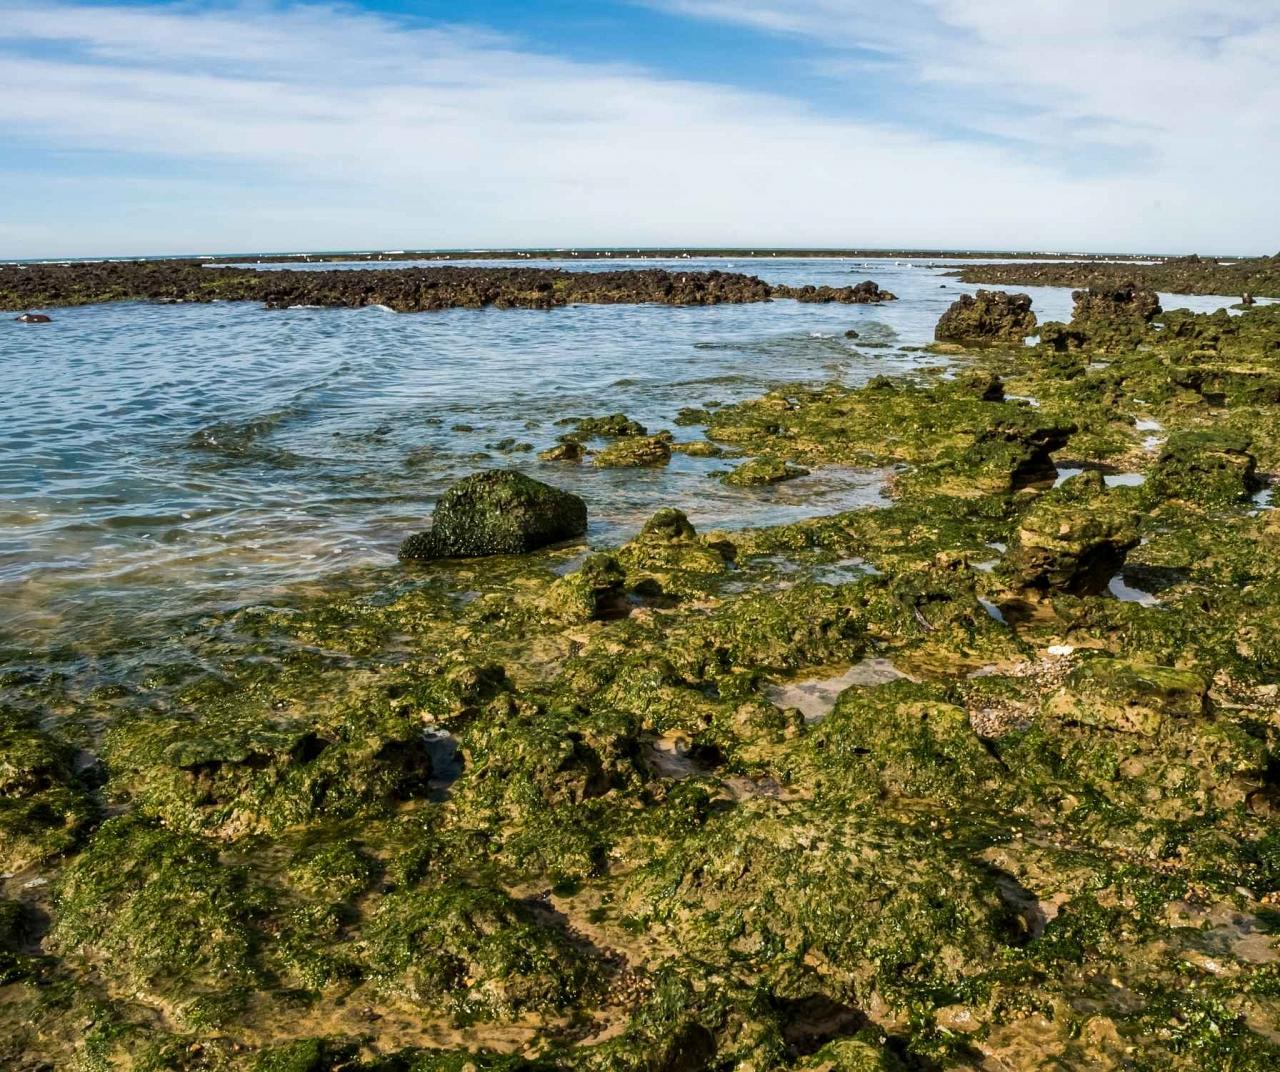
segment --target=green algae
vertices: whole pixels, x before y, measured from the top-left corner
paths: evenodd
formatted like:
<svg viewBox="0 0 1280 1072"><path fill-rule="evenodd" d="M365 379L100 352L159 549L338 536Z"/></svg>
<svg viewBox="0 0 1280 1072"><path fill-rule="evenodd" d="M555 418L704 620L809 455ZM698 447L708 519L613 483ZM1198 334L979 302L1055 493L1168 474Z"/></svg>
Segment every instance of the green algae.
<svg viewBox="0 0 1280 1072"><path fill-rule="evenodd" d="M1249 497L1280 459L1276 404L1267 391L1277 316L1262 308L1236 318L1138 314L1097 344L984 349L955 374L790 390L709 411L711 441L808 465L896 465L889 506L734 534L698 532L679 508L660 511L621 547L425 564L201 621L182 636L183 656L107 689L68 674L6 678L0 814L15 866L42 868L54 881L51 902L17 882L0 898L0 955L7 1061L44 1053L58 1067L329 1069L880 1069L900 1072L1007 1067L1174 1069L1275 1067L1277 1052L1280 756L1280 524ZM771 702L777 682L838 675L868 657L887 659L913 679L845 689L827 717L811 724ZM1118 571L1154 599L1127 603L1105 591ZM1140 487L1108 487L1101 463L1148 478ZM1087 471L1053 489L1055 467L1067 461ZM1151 449L1141 436L1154 423L1168 440Z"/></svg>

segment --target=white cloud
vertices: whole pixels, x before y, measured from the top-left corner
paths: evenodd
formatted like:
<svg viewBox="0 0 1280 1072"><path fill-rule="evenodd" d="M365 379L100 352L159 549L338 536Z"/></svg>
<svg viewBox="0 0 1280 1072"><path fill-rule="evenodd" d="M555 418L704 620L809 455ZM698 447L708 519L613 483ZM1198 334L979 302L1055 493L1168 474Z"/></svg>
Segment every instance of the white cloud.
<svg viewBox="0 0 1280 1072"><path fill-rule="evenodd" d="M1276 86L1259 75L1274 24L1207 44L1183 36L1202 23L1208 5L1192 2L1072 5L1092 29L1075 51L1057 40L1071 29L1065 2L918 0L883 16L862 3L673 0L682 8L839 43L846 50L871 47L949 92L1004 94L1033 112L1014 130L1008 113L995 108L970 117L975 128L1047 144L1084 124L1092 139L1142 149L1154 163L1143 170L1088 176L1069 172L1015 148L822 114L786 97L664 77L634 67L579 63L531 52L496 35L460 28L423 28L342 8L304 4L138 7L0 0L0 128L9 145L73 151L78 178L23 167L13 151L0 150L0 198L23 219L0 229L0 257L220 249L606 244L883 245L1044 248L1250 249L1274 243L1278 212L1263 195L1275 163ZM1173 54L1190 78L1172 83L1168 62ZM1227 115L1214 111L1230 93L1246 94ZM1169 147L1188 129L1210 142Z"/></svg>

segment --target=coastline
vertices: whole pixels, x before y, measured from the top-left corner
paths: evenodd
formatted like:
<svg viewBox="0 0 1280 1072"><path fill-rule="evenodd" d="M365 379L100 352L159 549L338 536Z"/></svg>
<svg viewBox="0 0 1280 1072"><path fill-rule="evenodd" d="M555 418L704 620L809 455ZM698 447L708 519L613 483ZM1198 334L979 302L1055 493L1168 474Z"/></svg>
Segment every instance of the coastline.
<svg viewBox="0 0 1280 1072"><path fill-rule="evenodd" d="M71 1054L86 1034L102 1054L138 1065L193 1048L214 1067L489 1068L670 1068L683 1052L761 1068L973 1069L1029 1051L1094 1068L1140 1056L1148 1068L1265 1067L1275 1056L1277 950L1270 937L1280 885L1272 817L1277 806L1279 517L1261 497L1280 470L1277 310L1145 317L1125 305L1086 301L1061 332L1041 324L1041 345L952 343L937 366L853 386L793 386L698 414L699 441L776 467L893 466L889 504L743 532L693 531L668 514L616 546L386 568L333 592L303 590L187 623L159 664L145 637L115 638L137 669L114 681L52 665L5 677L6 760L19 771L4 819L6 927L4 1033L17 1056L33 1035ZM617 445L652 438L614 420L598 424Z"/></svg>

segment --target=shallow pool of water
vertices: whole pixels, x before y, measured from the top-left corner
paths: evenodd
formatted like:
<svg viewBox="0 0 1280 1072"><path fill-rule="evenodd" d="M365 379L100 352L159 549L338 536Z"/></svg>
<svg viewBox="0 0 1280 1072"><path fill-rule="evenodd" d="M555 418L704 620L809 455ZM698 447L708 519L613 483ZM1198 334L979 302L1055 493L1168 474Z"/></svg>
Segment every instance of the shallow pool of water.
<svg viewBox="0 0 1280 1072"><path fill-rule="evenodd" d="M424 525L434 501L450 482L483 468L511 466L583 494L590 507L592 543L625 540L658 505L680 505L703 528L767 524L879 503L883 473L829 470L770 489L730 489L714 479L730 462L679 456L659 470L607 470L537 461L535 451L553 443L566 417L622 411L650 426L693 439L699 430L673 425L680 408L741 400L780 382L847 382L940 364L940 358L919 352L946 306L972 288L944 275L939 262L779 259L762 262L592 262L570 266L585 272L623 267L743 270L776 282L842 285L871 277L902 299L884 306L806 306L792 301L719 307L582 306L550 311L468 310L399 315L375 308L266 310L248 302L195 305L116 304L56 310L49 325L0 324L0 361L9 387L0 403L0 617L11 638L33 646L66 639L80 620L114 621L118 629L164 616L273 598L286 587L359 566L392 565L402 537ZM1069 316L1070 296L1066 289L1030 288L1042 318Z"/></svg>

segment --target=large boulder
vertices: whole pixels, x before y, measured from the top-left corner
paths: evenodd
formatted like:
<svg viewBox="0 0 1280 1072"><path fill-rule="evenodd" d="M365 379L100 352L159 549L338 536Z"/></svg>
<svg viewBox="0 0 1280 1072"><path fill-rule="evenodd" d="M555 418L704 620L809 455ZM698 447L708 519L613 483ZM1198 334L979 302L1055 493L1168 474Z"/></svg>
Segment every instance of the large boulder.
<svg viewBox="0 0 1280 1072"><path fill-rule="evenodd" d="M505 554L521 554L585 534L587 523L587 504L579 497L513 471L491 470L472 475L453 485L438 502L433 512L432 529L406 538L399 553L403 559L461 558Z"/></svg>
<svg viewBox="0 0 1280 1072"><path fill-rule="evenodd" d="M1001 291L979 290L975 296L964 295L947 310L935 328L935 338L941 342L968 343L1020 343L1036 332L1037 318L1031 310L1032 300L1027 294L1011 294Z"/></svg>

